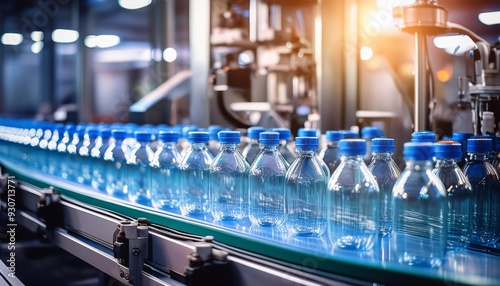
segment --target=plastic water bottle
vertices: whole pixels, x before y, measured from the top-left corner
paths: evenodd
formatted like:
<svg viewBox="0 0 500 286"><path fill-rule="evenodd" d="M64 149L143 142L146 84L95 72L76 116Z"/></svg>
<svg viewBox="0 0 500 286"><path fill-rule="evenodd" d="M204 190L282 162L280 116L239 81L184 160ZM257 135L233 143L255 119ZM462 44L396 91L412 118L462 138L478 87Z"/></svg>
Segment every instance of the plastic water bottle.
<svg viewBox="0 0 500 286"><path fill-rule="evenodd" d="M151 198L150 183L148 179L150 178L150 161L153 156L153 153L149 145L152 139L151 132L139 130L134 132L134 137L137 142L127 159L127 183L129 200L134 203L148 206L152 206Z"/></svg>
<svg viewBox="0 0 500 286"><path fill-rule="evenodd" d="M298 132L298 136L301 137L318 137L318 142L319 142L319 131L318 129L304 128L299 128ZM324 172L327 185L331 174L329 168L326 163L322 160L318 151L316 149L315 154ZM318 143L318 147L319 147L319 143Z"/></svg>
<svg viewBox="0 0 500 286"><path fill-rule="evenodd" d="M68 145L66 150L68 155L66 164L68 168L68 175L67 179L71 181L78 182L78 180L82 175L80 167L82 161L80 155L78 154L79 150L82 145L84 141L85 136L85 132L86 126L82 124L76 126L76 131L73 135L73 137L71 141Z"/></svg>
<svg viewBox="0 0 500 286"><path fill-rule="evenodd" d="M176 146L179 136L178 132L174 131L160 131L158 135L159 144L154 156L154 159L151 165L151 180L152 202L154 207L163 210L174 212L178 212L181 201L180 176L180 171L179 169L182 159L181 155Z"/></svg>
<svg viewBox="0 0 500 286"><path fill-rule="evenodd" d="M47 147L49 154L47 158L48 174L59 176L60 174L60 162L62 158L58 152L57 148L59 144L63 139L66 126L62 124L55 125L53 134L49 142Z"/></svg>
<svg viewBox="0 0 500 286"><path fill-rule="evenodd" d="M476 138L472 139L468 139L467 150L469 154L469 158L463 170L472 187L473 193L473 205L471 243L484 246L493 244L500 238L500 193L499 178L497 173L493 166L488 161L488 156L492 149L492 140L485 138Z"/></svg>
<svg viewBox="0 0 500 286"><path fill-rule="evenodd" d="M334 131L328 130L330 131L326 131L325 135L327 143L325 147L320 151L319 156L325 163L329 170L330 174L333 174L337 167L340 163L340 156L338 152L339 146L338 147L339 142L342 138L342 133L339 131Z"/></svg>
<svg viewBox="0 0 500 286"><path fill-rule="evenodd" d="M412 266L429 267L440 267L446 255L447 243L448 222L447 197L444 185L432 171L433 167L433 143L426 143L409 142L405 143L403 153L407 165L393 188L393 230L391 239L394 257L398 263Z"/></svg>
<svg viewBox="0 0 500 286"><path fill-rule="evenodd" d="M96 145L96 141L99 135L99 129L96 127L89 127L85 129L85 133L83 141L78 151L80 157L80 172L77 178L78 182L85 185L91 185L92 175L93 161L91 157L91 151Z"/></svg>
<svg viewBox="0 0 500 286"><path fill-rule="evenodd" d="M242 152L242 154L249 164L252 164L255 158L260 151L259 142L258 143L259 135L260 133L265 131L264 127L254 126L247 129L247 135L249 139L249 142L245 147Z"/></svg>
<svg viewBox="0 0 500 286"><path fill-rule="evenodd" d="M437 137L437 136L434 132L425 130L426 131L418 131L411 134L411 142L419 142L426 143L424 142L432 143L436 141Z"/></svg>
<svg viewBox="0 0 500 286"><path fill-rule="evenodd" d="M378 186L375 179L364 162L363 156L366 154L366 140L362 139L344 139L339 142L339 152L341 156L341 162L336 170L332 175L329 181L327 198L328 206L328 233L331 241L337 248L352 250L368 250L372 249L379 234L379 215L380 195Z"/></svg>
<svg viewBox="0 0 500 286"><path fill-rule="evenodd" d="M126 131L123 129L112 129L112 136L113 140L111 140L108 148L104 154L104 178L106 186L106 191L110 196L121 199L128 199L128 190L126 186L126 158L123 149L123 141L127 135Z"/></svg>
<svg viewBox="0 0 500 286"><path fill-rule="evenodd" d="M291 143L290 138L291 140L291 130L287 128L272 128L271 131L279 133L279 137L280 136L278 149L288 163L288 165L292 163L296 156L290 143Z"/></svg>
<svg viewBox="0 0 500 286"><path fill-rule="evenodd" d="M216 125L211 125L213 126L209 126L208 130L209 134L209 139L208 148L212 155L215 156L219 153L220 148L220 144L218 141L218 132L222 131L224 129L220 126Z"/></svg>
<svg viewBox="0 0 500 286"><path fill-rule="evenodd" d="M296 143L297 157L290 166L285 177L285 196L286 200L285 209L286 214L285 225L288 231L291 235L304 236L318 236L323 234L326 228L327 203L326 199L327 187L327 179L321 165L315 153L318 148L318 137L296 137Z"/></svg>
<svg viewBox="0 0 500 286"><path fill-rule="evenodd" d="M212 215L215 220L231 221L232 220L239 220L247 215L248 205L248 179L250 166L241 153L238 148L240 141L240 133L236 131L221 131L219 134L219 141L221 145L220 152L214 159L210 167L210 190L212 210Z"/></svg>
<svg viewBox="0 0 500 286"><path fill-rule="evenodd" d="M358 132L350 130L340 130L340 131L342 135L342 139L354 139L359 138L359 136Z"/></svg>
<svg viewBox="0 0 500 286"><path fill-rule="evenodd" d="M181 201L180 210L183 215L191 215L198 216L210 213L209 186L210 165L212 164L213 158L212 154L208 151L207 144L209 140L209 132L197 132L193 131L188 134L188 139L190 146L180 165L181 175Z"/></svg>
<svg viewBox="0 0 500 286"><path fill-rule="evenodd" d="M374 138L371 143L372 145L372 161L368 167L378 184L380 192L380 201L379 236L384 237L392 233L392 192L395 182L399 179L401 172L399 168L393 159L394 149L394 139L390 138Z"/></svg>
<svg viewBox="0 0 500 286"><path fill-rule="evenodd" d="M106 192L106 185L105 174L106 170L104 169L106 164L104 160L105 151L106 152L110 145L110 139L112 134L111 129L102 126L99 130L99 136L93 149L91 149L92 167L92 173L91 186L95 189L100 191L104 193Z"/></svg>
<svg viewBox="0 0 500 286"><path fill-rule="evenodd" d="M76 130L75 126L67 125L63 137L62 141L57 145L57 150L60 155L61 159L60 166L60 175L63 179L67 180L71 180L73 172L71 166L70 167L71 161L71 156L69 155L68 148L72 141Z"/></svg>
<svg viewBox="0 0 500 286"><path fill-rule="evenodd" d="M278 148L280 139L280 134L276 132L261 132L259 140L261 151L257 156L250 168L249 175L249 218L254 225L269 226L282 225L285 218L285 176L289 165Z"/></svg>
<svg viewBox="0 0 500 286"><path fill-rule="evenodd" d="M367 151L364 157L365 164L370 164L372 157L371 143L373 138L379 138L384 136L384 132L380 128L371 126L366 126L362 128L361 132L362 138L366 140L367 144L367 148L366 146Z"/></svg>
<svg viewBox="0 0 500 286"><path fill-rule="evenodd" d="M434 151L437 162L433 171L442 182L446 188L448 199L448 248L457 250L466 247L469 242L471 230L472 208L472 202L473 194L471 186L464 174L457 164L462 156L462 151L461 144L453 141L441 141L434 144Z"/></svg>
<svg viewBox="0 0 500 286"><path fill-rule="evenodd" d="M467 140L473 136L473 133L453 133L451 140L460 143L462 148L462 156L458 162L457 161L458 165L462 170L465 165L467 160Z"/></svg>

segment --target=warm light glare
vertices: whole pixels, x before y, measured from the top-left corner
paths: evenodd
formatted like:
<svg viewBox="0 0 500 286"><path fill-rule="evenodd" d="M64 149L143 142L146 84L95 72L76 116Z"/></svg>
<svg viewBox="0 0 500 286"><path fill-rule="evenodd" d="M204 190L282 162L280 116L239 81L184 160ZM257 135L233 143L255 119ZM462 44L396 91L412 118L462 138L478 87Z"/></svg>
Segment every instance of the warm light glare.
<svg viewBox="0 0 500 286"><path fill-rule="evenodd" d="M480 13L478 16L478 18L483 24L488 25L493 25L500 24L500 11L496 11L494 12L490 12Z"/></svg>
<svg viewBox="0 0 500 286"><path fill-rule="evenodd" d="M164 50L163 55L163 59L167 62L171 62L175 61L177 57L177 53L175 49L173 48L168 48Z"/></svg>
<svg viewBox="0 0 500 286"><path fill-rule="evenodd" d="M37 54L42 50L44 45L43 42L39 41L36 41L36 42L32 44L31 49L33 53Z"/></svg>
<svg viewBox="0 0 500 286"><path fill-rule="evenodd" d="M382 9L392 9L393 7L402 6L408 6L414 4L416 0L377 0L377 6Z"/></svg>
<svg viewBox="0 0 500 286"><path fill-rule="evenodd" d="M151 5L152 0L119 0L119 5L124 8L127 9L133 10L135 9L139 9L148 6L150 3Z"/></svg>
<svg viewBox="0 0 500 286"><path fill-rule="evenodd" d="M367 61L367 60L371 59L373 55L373 51L370 47L364 46L362 46L360 50L360 56L361 60Z"/></svg>
<svg viewBox="0 0 500 286"><path fill-rule="evenodd" d="M436 72L436 78L441 82L447 82L451 77L451 75L449 71L445 69L442 69Z"/></svg>
<svg viewBox="0 0 500 286"><path fill-rule="evenodd" d="M23 39L23 38L22 34L14 33L6 33L2 35L1 39L1 43L5 45L18 45L22 43Z"/></svg>
<svg viewBox="0 0 500 286"><path fill-rule="evenodd" d="M31 34L31 39L36 42L41 41L43 40L44 34L42 31L33 31Z"/></svg>
<svg viewBox="0 0 500 286"><path fill-rule="evenodd" d="M78 32L74 30L61 29L57 29L52 32L52 40L57 43L71 43L77 41L79 37L79 33Z"/></svg>

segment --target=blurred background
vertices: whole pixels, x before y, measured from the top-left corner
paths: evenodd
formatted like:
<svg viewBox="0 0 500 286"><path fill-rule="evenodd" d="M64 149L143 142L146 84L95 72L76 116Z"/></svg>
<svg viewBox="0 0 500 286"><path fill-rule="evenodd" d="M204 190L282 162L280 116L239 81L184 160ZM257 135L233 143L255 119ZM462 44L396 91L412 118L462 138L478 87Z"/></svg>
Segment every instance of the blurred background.
<svg viewBox="0 0 500 286"><path fill-rule="evenodd" d="M0 64L0 114L65 122L129 122L159 124L194 124L203 127L213 124L244 128L253 125L269 127L290 127L294 133L303 126L318 128L322 131L374 125L384 129L387 136L396 138L398 142L408 141L414 129L430 129L442 136L473 130L474 104L464 92L464 86L477 84L471 71L470 49L480 49L476 43L479 38L490 45L488 49L493 51L500 35L498 12L486 15L494 21L481 20L481 13L500 11L500 2L496 0L463 1L459 0L424 1L392 0L190 0L1 0L0 5ZM426 37L425 92L425 125L415 127L415 76L416 32L393 7L406 5L435 5L447 11L445 22L460 25L461 31L432 22L418 28ZM494 51L482 59L485 67L495 69ZM478 37L467 37L465 29ZM455 36L447 40L441 36Z"/></svg>

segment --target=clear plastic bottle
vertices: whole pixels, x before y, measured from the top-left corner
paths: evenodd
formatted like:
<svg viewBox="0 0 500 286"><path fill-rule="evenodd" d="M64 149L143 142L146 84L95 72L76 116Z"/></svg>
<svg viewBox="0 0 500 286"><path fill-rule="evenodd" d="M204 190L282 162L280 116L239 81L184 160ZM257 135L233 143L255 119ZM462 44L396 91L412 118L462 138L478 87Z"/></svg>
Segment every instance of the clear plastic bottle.
<svg viewBox="0 0 500 286"><path fill-rule="evenodd" d="M158 135L159 144L154 156L154 160L151 164L151 181L152 201L154 207L163 210L178 213L181 201L180 176L180 169L179 169L182 159L181 155L176 146L179 137L179 133L175 131L160 131Z"/></svg>
<svg viewBox="0 0 500 286"><path fill-rule="evenodd" d="M211 153L215 158L219 152L220 148L220 144L218 140L218 132L222 131L224 129L220 126L216 125L210 125L208 129L209 135L209 139L208 148Z"/></svg>
<svg viewBox="0 0 500 286"><path fill-rule="evenodd" d="M126 186L126 158L123 149L123 141L127 135L125 129L112 129L112 140L111 140L108 148L104 154L104 178L106 186L106 191L110 196L124 200L128 199L128 190Z"/></svg>
<svg viewBox="0 0 500 286"><path fill-rule="evenodd" d="M265 131L264 127L254 126L247 129L247 135L250 141L249 142L247 146L243 149L242 154L249 164L252 164L255 158L260 151L259 142L258 143L259 135L260 133Z"/></svg>
<svg viewBox="0 0 500 286"><path fill-rule="evenodd" d="M127 159L127 166L126 171L127 175L127 184L129 200L134 203L148 206L152 206L151 198L150 183L148 180L150 177L150 164L153 153L149 145L152 139L150 131L138 130L134 132L134 137L137 142Z"/></svg>
<svg viewBox="0 0 500 286"><path fill-rule="evenodd" d="M472 230L470 243L478 245L491 246L500 238L500 194L499 177L495 169L488 161L488 156L492 149L492 140L485 138L472 138L468 139L467 150L469 154L469 158L463 170L472 187L473 193L473 202L472 207L473 211L472 220Z"/></svg>
<svg viewBox="0 0 500 286"><path fill-rule="evenodd" d="M248 179L250 166L241 153L238 148L240 141L240 133L236 131L221 131L219 134L219 141L221 145L220 152L214 159L210 167L210 180L211 212L215 220L229 221L242 219L247 215L248 205Z"/></svg>
<svg viewBox="0 0 500 286"><path fill-rule="evenodd" d="M384 132L380 128L372 126L366 126L362 128L361 132L362 138L366 140L367 144L367 148L366 146L367 151L364 157L364 160L366 165L370 164L372 158L372 154L371 145L372 139L377 138L384 137Z"/></svg>
<svg viewBox="0 0 500 286"><path fill-rule="evenodd" d="M82 144L78 150L78 154L80 157L80 171L77 180L80 183L86 185L91 185L92 177L93 161L91 157L91 151L96 145L96 141L99 135L99 128L91 126L86 128L85 133Z"/></svg>
<svg viewBox="0 0 500 286"><path fill-rule="evenodd" d="M290 141L291 137L291 130L287 128L274 128L270 131L277 132L278 132L280 137L278 149L288 163L289 164L290 164L295 160L296 156L293 149L291 145L292 142Z"/></svg>
<svg viewBox="0 0 500 286"><path fill-rule="evenodd" d="M60 162L62 158L58 152L57 153L57 148L59 144L63 139L66 126L62 124L56 124L54 130L53 135L48 143L47 150L49 151L49 155L47 157L48 174L57 176L60 175L59 171L61 167Z"/></svg>
<svg viewBox="0 0 500 286"><path fill-rule="evenodd" d="M469 244L471 229L472 207L472 202L473 194L471 186L467 178L459 167L457 163L462 157L462 151L461 144L453 141L441 141L434 144L434 151L437 162L433 171L442 182L446 188L448 199L448 248L455 250L463 249Z"/></svg>
<svg viewBox="0 0 500 286"><path fill-rule="evenodd" d="M259 140L261 151L257 156L249 171L249 217L253 225L268 226L282 225L285 217L285 176L289 165L278 148L280 139L280 134L276 132L261 132Z"/></svg>
<svg viewBox="0 0 500 286"><path fill-rule="evenodd" d="M60 166L60 170L59 172L61 177L66 180L72 180L73 176L73 170L70 165L71 165L71 158L67 149L71 143L76 132L75 126L71 125L67 125L64 133L63 138L57 147L57 150L61 159Z"/></svg>
<svg viewBox="0 0 500 286"><path fill-rule="evenodd" d="M460 143L462 148L462 156L458 162L457 161L458 165L462 170L465 165L467 160L467 140L472 137L473 137L473 133L469 133L463 132L465 133L457 133L459 132L453 134L450 140Z"/></svg>
<svg viewBox="0 0 500 286"><path fill-rule="evenodd" d="M339 152L341 156L341 162L336 170L332 175L329 181L327 198L328 206L328 233L331 241L337 248L352 250L368 250L372 249L379 235L379 215L380 195L378 185L375 179L364 162L363 156L366 154L366 140L362 139L344 139L339 141Z"/></svg>
<svg viewBox="0 0 500 286"><path fill-rule="evenodd" d="M106 192L105 167L106 163L104 160L104 155L106 151L110 145L110 140L112 133L110 128L104 127L99 127L99 136L93 149L91 149L90 153L92 160L92 171L91 186L95 189L99 191L104 193Z"/></svg>
<svg viewBox="0 0 500 286"><path fill-rule="evenodd" d="M410 142L405 144L403 154L406 161L406 166L393 189L393 230L391 240L394 257L398 263L413 266L439 268L445 258L447 246L448 219L447 200L446 191L444 185L432 171L433 167L433 143Z"/></svg>
<svg viewBox="0 0 500 286"><path fill-rule="evenodd" d="M181 175L181 202L180 209L182 215L188 215L201 216L210 213L209 186L210 165L212 164L213 158L212 154L208 150L207 146L209 139L209 133L192 131L188 133L188 139L190 146L182 160L180 165Z"/></svg>
<svg viewBox="0 0 500 286"><path fill-rule="evenodd" d="M285 196L286 200L285 209L286 214L285 225L288 231L291 235L304 236L319 236L323 234L326 228L327 203L326 199L327 187L327 180L320 161L315 154L318 147L318 137L296 137L296 148L298 155L287 171L285 178Z"/></svg>
<svg viewBox="0 0 500 286"><path fill-rule="evenodd" d="M395 145L394 144L394 139L390 138L374 138L371 143L372 145L372 161L368 167L378 184L380 192L380 201L379 236L384 237L392 233L392 192L395 182L399 179L401 172L399 168L393 159Z"/></svg>
<svg viewBox="0 0 500 286"><path fill-rule="evenodd" d="M45 173L48 173L49 165L48 165L50 154L49 156L48 147L49 141L50 141L54 132L54 127L51 123L45 122L42 124L43 134L39 141L38 145L35 147L38 147L39 157L39 170Z"/></svg>
<svg viewBox="0 0 500 286"><path fill-rule="evenodd" d="M67 179L71 181L78 182L82 175L80 167L82 160L81 156L78 154L79 150L83 143L85 138L85 131L86 127L83 123L76 126L76 131L73 135L71 142L67 146L67 152L68 156L66 157L68 170L68 177Z"/></svg>
<svg viewBox="0 0 500 286"><path fill-rule="evenodd" d="M325 147L320 151L319 156L325 163L328 167L330 174L334 172L340 163L340 156L338 152L339 147L338 146L339 142L342 138L342 133L339 131L334 131L330 130L326 131L325 135L327 143Z"/></svg>
<svg viewBox="0 0 500 286"><path fill-rule="evenodd" d="M319 130L317 129L303 128L299 128L298 132L298 136L301 137L317 137L319 143ZM319 153L316 149L315 154L325 174L326 181L327 185L331 174L328 166L327 165L320 156L320 151ZM319 148L319 144L318 142L318 146Z"/></svg>

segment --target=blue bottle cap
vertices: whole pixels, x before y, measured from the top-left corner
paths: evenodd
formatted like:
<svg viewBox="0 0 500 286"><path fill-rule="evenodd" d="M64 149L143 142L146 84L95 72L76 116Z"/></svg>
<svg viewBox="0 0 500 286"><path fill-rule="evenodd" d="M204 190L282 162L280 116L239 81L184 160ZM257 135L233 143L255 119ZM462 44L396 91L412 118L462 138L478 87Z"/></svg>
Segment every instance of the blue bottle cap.
<svg viewBox="0 0 500 286"><path fill-rule="evenodd" d="M329 130L325 133L326 140L330 142L338 141L344 138L341 131Z"/></svg>
<svg viewBox="0 0 500 286"><path fill-rule="evenodd" d="M107 128L100 128L99 131L99 136L103 139L108 139L110 138L112 134L111 129Z"/></svg>
<svg viewBox="0 0 500 286"><path fill-rule="evenodd" d="M179 134L177 131L171 130L160 130L158 136L158 140L162 141L163 142L177 142L179 138Z"/></svg>
<svg viewBox="0 0 500 286"><path fill-rule="evenodd" d="M352 156L365 155L366 153L366 140L364 139L343 139L339 141L339 154L342 155Z"/></svg>
<svg viewBox="0 0 500 286"><path fill-rule="evenodd" d="M319 141L318 137L297 137L295 141L296 149L299 150L317 150L318 148Z"/></svg>
<svg viewBox="0 0 500 286"><path fill-rule="evenodd" d="M66 126L62 124L57 124L55 128L57 131L60 137L61 135L62 137L62 135L65 131L66 130Z"/></svg>
<svg viewBox="0 0 500 286"><path fill-rule="evenodd" d="M492 139L488 138L471 138L467 140L467 152L470 153L488 153L493 151L493 144Z"/></svg>
<svg viewBox="0 0 500 286"><path fill-rule="evenodd" d="M318 137L318 131L319 130L315 129L299 128L298 131L298 137Z"/></svg>
<svg viewBox="0 0 500 286"><path fill-rule="evenodd" d="M433 143L427 142L408 142L404 144L403 155L405 160L415 160L419 161L426 160L432 160L434 155L433 148Z"/></svg>
<svg viewBox="0 0 500 286"><path fill-rule="evenodd" d="M373 138L371 144L371 148L373 152L394 152L395 146L395 140L391 138Z"/></svg>
<svg viewBox="0 0 500 286"><path fill-rule="evenodd" d="M218 133L224 129L220 126L216 125L213 125L208 127L209 136L210 140L218 140Z"/></svg>
<svg viewBox="0 0 500 286"><path fill-rule="evenodd" d="M430 131L420 131L412 133L411 138L411 142L428 142L432 143L436 141L437 137L437 136L434 132Z"/></svg>
<svg viewBox="0 0 500 286"><path fill-rule="evenodd" d="M76 132L76 127L74 126L66 126L66 133L67 131L68 135L73 136Z"/></svg>
<svg viewBox="0 0 500 286"><path fill-rule="evenodd" d="M363 138L372 138L383 137L384 135L384 133L380 128L371 126L365 126L364 128L363 126L361 133Z"/></svg>
<svg viewBox="0 0 500 286"><path fill-rule="evenodd" d="M265 131L265 128L257 126L253 126L253 127L248 128L247 133L249 138L254 139L258 139L260 133Z"/></svg>
<svg viewBox="0 0 500 286"><path fill-rule="evenodd" d="M352 139L359 138L359 134L357 132L349 130L342 130L340 131L342 135L342 139Z"/></svg>
<svg viewBox="0 0 500 286"><path fill-rule="evenodd" d="M139 130L134 132L134 138L138 141L142 142L146 141L147 142L151 141L152 137L152 136L151 132L143 130Z"/></svg>
<svg viewBox="0 0 500 286"><path fill-rule="evenodd" d="M76 126L76 132L78 133L79 137L83 137L85 135L86 131L86 125L82 124L80 124Z"/></svg>
<svg viewBox="0 0 500 286"><path fill-rule="evenodd" d="M191 143L208 143L209 139L209 134L208 132L192 131L188 133L188 141Z"/></svg>
<svg viewBox="0 0 500 286"><path fill-rule="evenodd" d="M190 125L182 127L181 132L183 133L181 133L184 139L185 138L189 138L189 133L195 131L199 130L198 129L195 125Z"/></svg>
<svg viewBox="0 0 500 286"><path fill-rule="evenodd" d="M259 136L259 143L265 145L278 145L279 143L280 138L280 134L277 132L261 132Z"/></svg>
<svg viewBox="0 0 500 286"><path fill-rule="evenodd" d="M451 138L451 140L457 142L461 142L466 140L472 137L473 135L473 133L463 132L464 133L458 132L454 132Z"/></svg>
<svg viewBox="0 0 500 286"><path fill-rule="evenodd" d="M113 129L112 132L112 137L116 139L125 139L127 135L127 132L123 129Z"/></svg>
<svg viewBox="0 0 500 286"><path fill-rule="evenodd" d="M460 159L462 156L462 147L460 143L453 141L440 141L436 143L434 143L434 156L438 159Z"/></svg>
<svg viewBox="0 0 500 286"><path fill-rule="evenodd" d="M218 134L219 142L222 144L239 144L240 142L240 133L237 131L219 131Z"/></svg>
<svg viewBox="0 0 500 286"><path fill-rule="evenodd" d="M280 137L280 140L284 140L288 141L291 137L291 130L287 128L272 128L271 131L274 132L278 132Z"/></svg>
<svg viewBox="0 0 500 286"><path fill-rule="evenodd" d="M98 137L99 135L99 129L96 127L87 127L86 130L86 132L89 136L89 138L93 138L94 139Z"/></svg>

